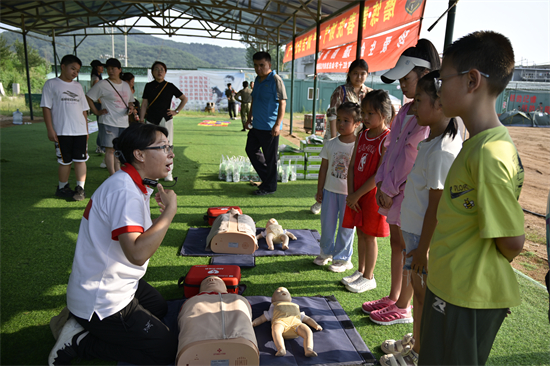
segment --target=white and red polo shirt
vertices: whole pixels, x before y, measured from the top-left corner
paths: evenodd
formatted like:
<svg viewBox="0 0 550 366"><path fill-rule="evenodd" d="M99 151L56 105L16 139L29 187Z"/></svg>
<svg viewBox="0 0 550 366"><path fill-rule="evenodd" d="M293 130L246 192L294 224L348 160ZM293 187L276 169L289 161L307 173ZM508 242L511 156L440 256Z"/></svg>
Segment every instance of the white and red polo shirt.
<svg viewBox="0 0 550 366"><path fill-rule="evenodd" d="M77 317L90 320L95 312L101 320L124 308L131 302L138 287L138 282L144 275L148 265L148 261L142 266L133 265L126 257L118 241L118 236L123 233L136 232L142 233L152 226L150 214L150 199L153 189L143 185L141 177L134 167L128 164L106 180L93 194L86 208L80 225L73 264L67 290L67 304L70 311Z"/></svg>

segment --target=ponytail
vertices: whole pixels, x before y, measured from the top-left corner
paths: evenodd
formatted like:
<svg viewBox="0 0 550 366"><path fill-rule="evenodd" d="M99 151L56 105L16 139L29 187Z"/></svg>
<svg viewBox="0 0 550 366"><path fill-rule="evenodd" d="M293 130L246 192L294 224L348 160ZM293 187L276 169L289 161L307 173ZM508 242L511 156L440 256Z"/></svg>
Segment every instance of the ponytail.
<svg viewBox="0 0 550 366"><path fill-rule="evenodd" d="M448 135L453 139L455 138L458 132L458 124L455 117L454 119L454 117L450 119L446 128L441 136L441 138L446 137L444 136Z"/></svg>

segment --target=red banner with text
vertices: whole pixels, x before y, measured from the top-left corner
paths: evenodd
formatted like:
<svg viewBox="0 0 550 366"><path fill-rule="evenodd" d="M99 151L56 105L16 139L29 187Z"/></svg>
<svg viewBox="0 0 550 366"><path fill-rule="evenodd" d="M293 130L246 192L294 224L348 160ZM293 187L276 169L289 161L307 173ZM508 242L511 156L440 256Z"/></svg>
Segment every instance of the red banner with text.
<svg viewBox="0 0 550 366"><path fill-rule="evenodd" d="M369 67L369 72L373 72L393 68L403 51L409 47L414 46L418 41L420 30L420 20L411 24L390 32L365 39L362 40L361 58L365 60ZM355 60L356 50L356 41L347 45L341 46L336 48L323 50L318 60L317 69L318 73L343 73L348 72L349 65Z"/></svg>
<svg viewBox="0 0 550 366"><path fill-rule="evenodd" d="M363 21L363 39L401 26L415 21L421 18L424 12L425 0L367 0L365 3ZM344 13L320 24L319 49L320 51L325 49L353 42L357 40L360 7L357 5ZM312 29L307 33L296 38L296 46L295 59L314 54L315 52L315 43L317 38L316 29ZM285 63L292 60L292 41L286 45L285 55L283 61Z"/></svg>

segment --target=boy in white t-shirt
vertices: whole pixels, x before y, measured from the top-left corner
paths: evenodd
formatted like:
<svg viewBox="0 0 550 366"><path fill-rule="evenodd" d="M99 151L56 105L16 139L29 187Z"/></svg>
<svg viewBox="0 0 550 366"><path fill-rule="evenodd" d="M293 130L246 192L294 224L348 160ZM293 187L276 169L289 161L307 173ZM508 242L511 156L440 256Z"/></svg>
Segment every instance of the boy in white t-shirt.
<svg viewBox="0 0 550 366"><path fill-rule="evenodd" d="M333 272L343 272L353 268L351 261L353 246L354 229L343 228L342 223L346 205L347 189L347 178L349 165L355 144L355 130L361 123L361 105L351 102L345 102L337 109L337 128L340 135L328 141L324 146L320 154L322 161L319 173L316 201L322 205L321 214L322 233L320 242L321 254L314 260L314 264L322 266L331 261L334 262L327 268ZM338 232L335 241L335 234L338 227Z"/></svg>
<svg viewBox="0 0 550 366"><path fill-rule="evenodd" d="M61 61L61 73L60 77L46 81L43 90L41 104L49 140L55 143L57 159L59 166L58 172L59 182L55 195L64 198L71 198L77 201L82 201L85 197L84 188L87 170L86 165L88 158L87 149L88 129L87 118L88 104L81 84L73 80L78 76L82 63L78 57L71 55L65 55ZM74 192L70 187L68 182L71 169L71 164L74 165L76 180L76 187Z"/></svg>

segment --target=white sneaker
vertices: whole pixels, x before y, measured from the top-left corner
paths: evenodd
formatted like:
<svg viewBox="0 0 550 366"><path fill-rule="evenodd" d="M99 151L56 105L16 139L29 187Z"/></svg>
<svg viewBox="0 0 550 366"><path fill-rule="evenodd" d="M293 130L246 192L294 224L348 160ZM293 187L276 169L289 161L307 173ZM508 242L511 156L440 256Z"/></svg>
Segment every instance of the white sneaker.
<svg viewBox="0 0 550 366"><path fill-rule="evenodd" d="M77 357L77 341L78 335L85 332L85 329L71 316L64 325L54 346L49 354L48 363L49 365L62 364L69 364L72 359Z"/></svg>
<svg viewBox="0 0 550 366"><path fill-rule="evenodd" d="M342 278L341 283L344 283L342 284L347 285L357 280L358 279L363 277L363 273L362 273L357 270L352 275Z"/></svg>
<svg viewBox="0 0 550 366"><path fill-rule="evenodd" d="M376 282L374 278L370 279L370 280L363 277L360 277L355 281L347 285L346 284L346 289L351 292L356 293L361 293L376 288Z"/></svg>
<svg viewBox="0 0 550 366"><path fill-rule="evenodd" d="M328 270L334 272L343 272L345 271L353 268L353 264L349 261L339 260L334 260L332 264L328 267Z"/></svg>
<svg viewBox="0 0 550 366"><path fill-rule="evenodd" d="M107 168L106 163L105 165L105 161L103 161L100 165L99 167L102 168Z"/></svg>
<svg viewBox="0 0 550 366"><path fill-rule="evenodd" d="M323 266L329 263L330 262L332 262L332 256L330 255L320 255L314 259L313 263L320 266Z"/></svg>
<svg viewBox="0 0 550 366"><path fill-rule="evenodd" d="M319 214L321 210L321 203L316 202L315 204L311 206L310 211L314 214Z"/></svg>

